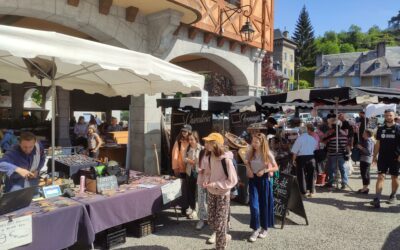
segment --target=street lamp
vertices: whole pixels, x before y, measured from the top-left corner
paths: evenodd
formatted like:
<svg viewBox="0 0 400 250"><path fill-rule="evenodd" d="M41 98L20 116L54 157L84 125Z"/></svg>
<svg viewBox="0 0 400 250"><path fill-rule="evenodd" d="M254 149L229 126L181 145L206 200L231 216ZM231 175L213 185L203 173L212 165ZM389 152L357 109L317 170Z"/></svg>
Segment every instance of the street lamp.
<svg viewBox="0 0 400 250"><path fill-rule="evenodd" d="M298 87L297 90L301 89L300 88L299 81L299 77L300 69L302 66L300 62L299 61L296 65L297 77L297 83Z"/></svg>
<svg viewBox="0 0 400 250"><path fill-rule="evenodd" d="M231 18L235 13L240 14L247 18L245 24L241 26L240 32L242 40L248 42L252 41L253 39L254 34L255 30L252 26L250 21L250 17L252 14L253 9L252 9L251 5L245 5L238 7L234 8L227 6L221 9L220 14L220 35L222 35L223 31L223 24ZM223 12L227 16L225 20L221 20L223 19Z"/></svg>

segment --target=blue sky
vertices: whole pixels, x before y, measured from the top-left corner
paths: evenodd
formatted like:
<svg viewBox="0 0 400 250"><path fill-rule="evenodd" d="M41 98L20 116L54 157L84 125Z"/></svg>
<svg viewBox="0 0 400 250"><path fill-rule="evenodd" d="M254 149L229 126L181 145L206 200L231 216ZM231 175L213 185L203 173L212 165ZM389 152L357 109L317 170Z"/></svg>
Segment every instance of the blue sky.
<svg viewBox="0 0 400 250"><path fill-rule="evenodd" d="M274 0L275 7L274 28L279 28L283 31L285 27L289 31L290 37L293 33L301 9L305 4L309 14L316 36L322 36L326 31L333 30L339 32L343 30L348 30L351 24L355 24L361 27L363 31L367 31L371 26L376 25L383 29L387 28L387 23L389 19L400 11L400 0L312 0Z"/></svg>

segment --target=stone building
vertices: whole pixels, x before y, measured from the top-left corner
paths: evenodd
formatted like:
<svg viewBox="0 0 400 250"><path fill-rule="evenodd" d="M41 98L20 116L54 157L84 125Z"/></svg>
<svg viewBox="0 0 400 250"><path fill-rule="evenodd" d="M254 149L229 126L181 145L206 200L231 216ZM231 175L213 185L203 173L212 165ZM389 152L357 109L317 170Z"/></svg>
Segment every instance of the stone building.
<svg viewBox="0 0 400 250"><path fill-rule="evenodd" d="M358 52L317 56L316 62L317 68L315 74L315 87L321 87L325 88L339 86L337 87L350 86L357 87L362 86L400 88L400 47L386 47L385 43L378 43L376 50L364 52Z"/></svg>
<svg viewBox="0 0 400 250"><path fill-rule="evenodd" d="M35 29L54 31L153 55L199 73L217 72L229 78L237 95L255 95L261 93L261 62L266 51L273 51L273 0L265 0L253 1L249 0L233 1L211 0L61 0L18 0L14 1L0 0L0 24ZM135 169L151 173L155 172L154 144L160 149L160 120L161 110L156 107L156 100L161 94L151 96L131 97L129 106L130 114L130 152L128 152L130 165ZM78 107L77 103L71 106L71 101L80 102L71 97L71 92L58 87L57 102L58 111L56 132L58 145L69 145L68 122L73 111L71 107ZM10 117L18 118L24 109L23 103L29 88L37 88L33 85L29 83L22 85L12 84L9 88L11 107L6 108ZM241 29L247 24L251 25L253 32L251 39L243 36ZM103 105L106 112L109 120L111 112L111 106ZM50 95L45 93L45 102L50 101ZM243 7L242 11L234 11L238 7Z"/></svg>

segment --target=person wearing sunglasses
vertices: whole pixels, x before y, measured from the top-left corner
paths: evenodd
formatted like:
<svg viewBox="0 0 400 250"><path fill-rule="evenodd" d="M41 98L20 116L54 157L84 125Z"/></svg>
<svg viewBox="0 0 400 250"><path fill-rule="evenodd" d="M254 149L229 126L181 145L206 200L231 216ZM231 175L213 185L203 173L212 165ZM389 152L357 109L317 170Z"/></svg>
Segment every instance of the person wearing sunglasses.
<svg viewBox="0 0 400 250"><path fill-rule="evenodd" d="M387 109L384 113L385 119L384 125L378 128L376 138L376 142L373 157L373 163L377 164L378 172L378 178L376 184L376 197L369 203L376 208L380 208L381 193L382 193L385 176L388 172L391 176L392 182L392 191L387 202L389 204L396 204L397 200L396 196L399 185L398 176L399 176L400 154L400 125L397 125L394 121L395 115L395 111L391 109Z"/></svg>

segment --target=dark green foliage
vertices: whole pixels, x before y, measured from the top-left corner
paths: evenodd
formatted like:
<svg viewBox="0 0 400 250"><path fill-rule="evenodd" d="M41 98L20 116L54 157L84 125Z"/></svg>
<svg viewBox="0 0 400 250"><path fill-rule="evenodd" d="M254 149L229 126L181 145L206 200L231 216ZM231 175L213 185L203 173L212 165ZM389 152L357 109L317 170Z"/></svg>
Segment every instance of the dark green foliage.
<svg viewBox="0 0 400 250"><path fill-rule="evenodd" d="M299 62L304 66L312 66L315 64L315 60L316 50L314 40L314 33L313 28L311 24L310 18L305 6L301 10L296 26L295 31L292 38L297 45L298 49L296 56L296 63Z"/></svg>

